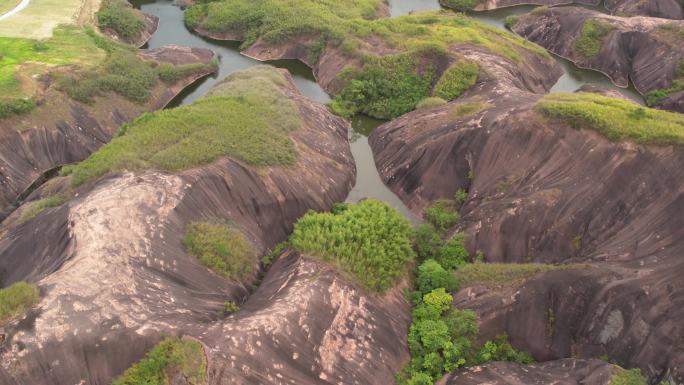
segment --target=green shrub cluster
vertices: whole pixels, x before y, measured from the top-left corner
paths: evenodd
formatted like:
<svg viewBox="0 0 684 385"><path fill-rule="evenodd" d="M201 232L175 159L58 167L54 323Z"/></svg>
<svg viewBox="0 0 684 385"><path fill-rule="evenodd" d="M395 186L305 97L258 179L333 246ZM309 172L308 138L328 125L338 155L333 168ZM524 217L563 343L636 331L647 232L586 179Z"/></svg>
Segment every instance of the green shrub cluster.
<svg viewBox="0 0 684 385"><path fill-rule="evenodd" d="M649 106L653 106L662 100L667 98L672 94L684 90L684 79L675 79L669 87L661 89L657 89L650 91L646 94L646 101Z"/></svg>
<svg viewBox="0 0 684 385"><path fill-rule="evenodd" d="M392 119L414 109L419 101L429 94L430 89L434 75L434 67L429 63L422 65L420 56L415 54L398 54L377 57L369 56L366 60L366 64L359 70L347 71L339 77L346 85L333 101L331 105L332 110L339 115L349 117L357 113L362 113L380 119Z"/></svg>
<svg viewBox="0 0 684 385"><path fill-rule="evenodd" d="M0 99L0 120L17 114L22 114L32 111L36 106L35 101L31 99Z"/></svg>
<svg viewBox="0 0 684 385"><path fill-rule="evenodd" d="M281 87L287 82L281 73L271 67L261 66L232 74L203 98L190 105L143 115L120 129L120 135L79 164L62 168L62 175L72 175L72 184L76 186L111 172L157 168L170 171L186 169L209 163L222 156L232 156L254 166L281 165L287 166L296 163L297 154L288 134L301 126L299 113L294 102L284 95Z"/></svg>
<svg viewBox="0 0 684 385"><path fill-rule="evenodd" d="M418 110L423 109L429 109L439 107L444 105L447 104L447 101L439 97L429 97L423 99L416 105L416 109Z"/></svg>
<svg viewBox="0 0 684 385"><path fill-rule="evenodd" d="M432 205L425 209L423 215L426 221L435 226L440 231L444 232L456 224L460 217L457 204L451 200L446 200L438 200L432 203Z"/></svg>
<svg viewBox="0 0 684 385"><path fill-rule="evenodd" d="M537 103L536 110L547 117L561 120L576 128L585 128L594 129L611 140L632 140L641 144L684 144L684 116L676 113L642 107L625 100L607 97L593 93L555 93L546 96Z"/></svg>
<svg viewBox="0 0 684 385"><path fill-rule="evenodd" d="M611 24L594 19L587 19L584 23L581 32L577 37L574 44L574 49L581 55L587 58L591 58L596 56L599 54L601 47L603 38L615 28Z"/></svg>
<svg viewBox="0 0 684 385"><path fill-rule="evenodd" d="M224 315L230 315L235 313L239 311L239 305L233 301L225 301L223 309Z"/></svg>
<svg viewBox="0 0 684 385"><path fill-rule="evenodd" d="M520 17L517 15L509 15L505 18L504 23L505 27L510 30L511 29L519 22Z"/></svg>
<svg viewBox="0 0 684 385"><path fill-rule="evenodd" d="M139 14L124 0L103 0L100 10L96 14L99 27L103 29L110 29L125 40L130 41L138 37L145 28L145 23L143 17Z"/></svg>
<svg viewBox="0 0 684 385"><path fill-rule="evenodd" d="M642 375L640 369L633 369L627 370L617 366L614 366L613 376L611 378L609 385L646 385L647 383L646 379Z"/></svg>
<svg viewBox="0 0 684 385"><path fill-rule="evenodd" d="M436 96L448 101L454 100L470 88L476 83L479 71L478 64L461 61L448 68L444 73L435 86L433 94Z"/></svg>
<svg viewBox="0 0 684 385"><path fill-rule="evenodd" d="M182 376L187 384L194 385L201 385L205 383L207 362L202 346L199 342L192 340L182 340L178 338L167 338L158 344L148 352L144 358L132 366L112 382L112 385L170 385L171 376Z"/></svg>
<svg viewBox="0 0 684 385"><path fill-rule="evenodd" d="M463 366L475 365L490 361L513 361L523 363L533 362L531 356L523 352L516 352L508 342L506 336L500 336L481 345L476 344L479 331L477 317L473 311L453 308L452 303L453 298L449 293L459 289L459 271L474 266L467 262L471 259L465 247L463 235L458 234L445 242L432 224L423 224L416 228L414 238L414 247L420 262L415 281L417 290L410 295L413 306L412 315L412 323L409 331L408 342L411 355L411 361L397 377L400 385L430 385L445 374ZM464 191L459 190L455 195L454 204L462 204L468 196Z"/></svg>
<svg viewBox="0 0 684 385"><path fill-rule="evenodd" d="M204 65L199 63L180 65L175 65L168 63L160 63L157 68L157 74L160 80L167 84L173 84L189 76L205 71L208 68Z"/></svg>
<svg viewBox="0 0 684 385"><path fill-rule="evenodd" d="M452 307L452 296L443 288L437 288L415 299L412 314L412 323L409 330L408 341L411 358L410 362L399 376L399 383L403 385L432 384L444 375L460 367L475 365L491 361L512 361L522 363L530 363L534 361L529 354L514 350L504 334L478 347L477 338L479 330L477 316L470 310L460 310Z"/></svg>
<svg viewBox="0 0 684 385"><path fill-rule="evenodd" d="M463 12L469 11L475 8L480 2L480 0L441 0L440 3L444 6L448 8L454 9L458 11Z"/></svg>
<svg viewBox="0 0 684 385"><path fill-rule="evenodd" d="M227 224L216 221L201 221L187 224L183 244L190 254L194 255L205 266L216 273L230 279L238 281L244 281L253 275L255 266L255 252L242 233Z"/></svg>
<svg viewBox="0 0 684 385"><path fill-rule="evenodd" d="M22 212L21 217L23 221L33 218L45 209L60 206L67 201L67 197L62 194L57 194L50 196L29 203Z"/></svg>
<svg viewBox="0 0 684 385"><path fill-rule="evenodd" d="M39 291L38 286L21 281L13 284L8 287L0 289L0 325L4 324L12 319L21 315L38 302L39 298Z"/></svg>
<svg viewBox="0 0 684 385"><path fill-rule="evenodd" d="M307 255L335 265L366 289L381 292L395 285L406 273L415 256L411 243L412 230L410 224L396 209L376 200L366 199L356 204L340 205L332 212L324 213L309 212L296 223L289 242L293 248Z"/></svg>

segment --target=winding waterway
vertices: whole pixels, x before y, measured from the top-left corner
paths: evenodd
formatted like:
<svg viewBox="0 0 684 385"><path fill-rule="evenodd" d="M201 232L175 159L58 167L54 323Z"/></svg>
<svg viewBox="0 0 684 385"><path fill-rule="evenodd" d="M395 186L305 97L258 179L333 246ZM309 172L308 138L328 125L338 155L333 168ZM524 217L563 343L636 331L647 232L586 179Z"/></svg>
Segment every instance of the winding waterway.
<svg viewBox="0 0 684 385"><path fill-rule="evenodd" d="M216 74L201 81L188 88L169 104L169 108L190 103L204 95L216 83L232 72L249 68L262 63L239 54L239 43L213 40L196 35L187 29L183 22L183 11L170 0L133 0L133 5L146 13L159 17L159 28L145 47L155 48L171 44L212 49L219 57L219 67ZM401 200L384 185L377 171L367 137L374 128L384 122L366 117L357 117L351 121L353 129L350 133L350 142L357 169L357 178L356 183L347 200L353 203L369 196L383 201L396 208L410 219L415 224L420 220L405 206ZM595 71L580 69L568 60L555 57L565 72L554 86L551 91L574 91L586 84L590 84L616 90L633 100L643 104L643 99L633 87L625 89L614 86L607 77ZM277 67L289 69L299 90L310 99L323 103L330 102L330 96L316 83L311 71L307 66L297 60L278 60L267 63ZM505 30L504 20L508 15L525 13L531 10L534 6L517 6L498 10L482 12L473 12L470 16L486 24ZM390 0L391 14L397 16L405 15L415 10L433 10L441 8L437 0Z"/></svg>

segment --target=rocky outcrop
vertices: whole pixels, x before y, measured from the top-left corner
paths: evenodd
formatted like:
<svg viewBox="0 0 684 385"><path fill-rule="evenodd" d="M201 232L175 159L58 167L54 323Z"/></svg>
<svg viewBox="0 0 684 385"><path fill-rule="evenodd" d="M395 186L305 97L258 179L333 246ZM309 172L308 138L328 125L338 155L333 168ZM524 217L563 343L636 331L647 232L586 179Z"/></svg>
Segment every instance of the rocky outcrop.
<svg viewBox="0 0 684 385"><path fill-rule="evenodd" d="M678 0L650 0L646 1L638 0L608 0L604 2L593 0L487 0L483 0L474 5L473 11L483 11L525 5L554 6L576 4L597 7L603 5L612 15L627 16L644 16L680 20L684 18L684 9ZM440 0L440 4L444 7L448 8L452 7L449 0Z"/></svg>
<svg viewBox="0 0 684 385"><path fill-rule="evenodd" d="M200 337L211 349L209 353L209 383L225 385L240 384L359 384L392 384L395 375L409 358L406 337L410 320L408 303L404 300L400 287L381 295L369 295L339 276L333 268L305 259L296 252L286 252L271 268L258 289L242 307L240 312L221 323L216 324Z"/></svg>
<svg viewBox="0 0 684 385"><path fill-rule="evenodd" d="M529 365L524 365L508 362L494 362L466 369L445 377L437 385L475 385L486 384L511 385L608 385L613 375L613 365L597 360L565 359Z"/></svg>
<svg viewBox="0 0 684 385"><path fill-rule="evenodd" d="M652 91L671 89L674 81L683 77L680 66L684 57L684 21L674 21L656 18L635 17L627 18L606 15L579 7L548 8L542 12L533 12L521 17L513 27L513 31L559 55L569 59L580 67L594 69L607 75L617 86L627 87L631 79L638 91L644 95ZM607 32L602 36L594 39L600 50L589 55L578 48L578 42L581 38L584 25L589 22L601 24ZM684 95L681 90L659 100L654 100L656 106L683 112L681 99Z"/></svg>
<svg viewBox="0 0 684 385"><path fill-rule="evenodd" d="M670 377L679 382L683 381L684 329L672 320L684 318L679 302L684 298L684 288L680 279L684 249L684 190L677 181L683 179L684 152L680 146L646 146L625 142L612 142L593 131L573 129L562 122L543 119L534 109L538 95L506 95L495 100L487 93L430 110L414 112L377 128L369 138L383 181L417 214L435 199L450 198L460 188L470 193L461 210L462 221L452 231L465 232L468 250L483 252L488 261L561 263L585 261L595 264L592 269L543 274L523 285L496 292L482 288L464 288L457 297L456 306L475 309L480 316L484 339L507 331L515 347L532 352L539 361L568 357L594 358L605 354L625 367L639 367L653 381ZM460 112L463 105L469 105L468 114Z"/></svg>
<svg viewBox="0 0 684 385"><path fill-rule="evenodd" d="M161 83L154 88L149 101L143 104L134 103L115 94L97 97L93 104L85 104L72 100L56 89L56 83L49 81L44 83L37 109L29 114L0 120L0 214L3 219L15 208L17 198L25 194L25 190L45 172L62 165L82 160L110 140L120 125L147 111L161 109L186 87L198 79L209 74L213 69L209 65L215 56L212 51L204 49L194 49L176 46L167 46L155 50L143 51L139 54L144 60L153 60L161 63L184 64L207 64L205 71L195 73L170 86Z"/></svg>
<svg viewBox="0 0 684 385"><path fill-rule="evenodd" d="M328 113L326 108L301 96L291 82L282 92L296 104L302 123L290 136L300 157L294 167L251 167L237 159L225 158L184 172L170 173L152 170L114 175L71 192L74 197L62 206L44 211L28 221L18 219L22 208L5 221L4 236L0 243L0 283L4 286L18 280L29 280L41 287L41 302L25 318L6 327L7 338L0 348L1 359L0 384L95 384L108 383L144 354L164 334L183 334L202 339L207 347L211 368L234 365L239 368L264 362L261 354L258 362L228 356L228 335L209 337L209 331L221 329L225 301L243 302L251 289L250 282L229 281L211 272L186 252L181 244L186 224L192 221L218 217L234 225L260 255L287 237L295 221L308 210L323 210L344 199L353 185L355 170L347 139L347 122ZM341 333L355 330L352 324L334 324L315 323L320 314L339 311L352 321L371 325L367 308L392 312L382 300L376 305L364 304L365 298L359 291L332 278L332 272L319 279L321 267L312 274L310 265L298 262L310 275L300 283L309 286L313 318L305 324L294 324L284 330L299 329L320 334L322 351L350 337ZM327 352L323 351L321 365L333 377L338 370L350 370ZM291 290L285 282L274 288L267 277L264 281L268 295L287 297ZM388 369L404 358L406 349L396 348L398 336L394 336L389 347L402 353L388 358ZM288 350L302 342L283 333L276 339ZM37 190L30 199L36 198L48 189L60 190L62 182L56 181ZM278 303L273 297L252 298L249 303L262 301L255 308L266 308L271 301ZM399 336L405 336L407 321L387 320L396 323ZM301 302L303 296L295 296L283 303ZM361 344L369 341L356 335L351 339ZM407 315L406 304L398 304L398 310ZM283 319L266 320L287 327ZM289 281L292 286L298 279L293 276ZM373 346L369 354L380 354ZM225 345L216 347L220 337ZM261 318L255 314L253 326ZM328 284L340 285L335 291Z"/></svg>

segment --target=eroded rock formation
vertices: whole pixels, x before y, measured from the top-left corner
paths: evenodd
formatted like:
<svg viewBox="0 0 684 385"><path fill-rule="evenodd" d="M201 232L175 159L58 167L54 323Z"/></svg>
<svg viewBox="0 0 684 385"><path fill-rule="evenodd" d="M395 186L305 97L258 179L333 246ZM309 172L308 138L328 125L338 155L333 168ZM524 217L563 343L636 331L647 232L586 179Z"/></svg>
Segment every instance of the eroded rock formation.
<svg viewBox="0 0 684 385"><path fill-rule="evenodd" d="M462 289L455 301L458 307L475 309L480 316L482 332L486 339L507 331L515 347L532 352L537 359L546 360L568 357L594 358L605 354L625 367L639 367L653 381L670 378L682 382L684 351L682 326L672 320L683 318L679 304L684 294L684 287L680 279L684 239L682 171L684 156L681 146L655 146L611 141L593 131L572 128L561 121L544 119L533 108L539 97L531 94L508 95L494 100L485 93L441 107L411 113L378 128L369 138L378 168L386 184L418 214L433 200L453 197L458 188L470 192L461 210L462 219L453 231L464 231L470 252L482 251L490 262L592 262L592 268L544 274L501 291L475 287Z"/></svg>
<svg viewBox="0 0 684 385"><path fill-rule="evenodd" d="M41 287L41 303L23 319L6 327L7 336L1 348L2 361L1 384L24 384L107 383L141 357L165 333L190 335L202 339L215 329L218 334L205 340L209 357L226 355L233 337L219 332L223 328L222 311L225 301L242 302L248 294L250 282L228 281L206 269L180 245L187 223L204 218L222 218L237 227L260 254L286 238L294 222L309 209L323 210L344 199L354 183L355 169L347 140L347 122L330 114L325 107L302 97L291 82L282 91L295 103L303 125L290 135L300 156L294 167L276 166L256 168L228 157L178 174L151 170L113 175L74 191L75 197L58 208L47 209L28 221L21 221L21 208L4 223L5 236L0 243L0 281L4 286L20 279L36 283ZM289 272L283 267L272 279L279 284L264 282L265 295L281 296L281 301L267 296L251 298L255 312L279 312L283 304L302 301L304 294L311 299L309 315L340 314L336 324L317 324L312 320L287 326L284 319L263 320L293 329L317 333L322 341L306 341L320 357L321 372L302 370L316 377L328 372L332 379L358 369L354 356L335 358L328 352L339 344L368 344L367 335L341 336L356 329L345 321L358 322L360 328L381 329L370 321L368 309L383 308L396 319L396 328L371 333L393 333L384 373L392 373L408 353L395 342L406 333L408 306L399 299L370 304L358 290L327 273L322 277L304 262L296 262ZM237 369L267 363L261 352L258 359L229 360ZM299 354L302 342L286 333L273 336L288 349L298 345ZM62 189L65 182L51 182L34 193L33 200L49 189ZM217 367L227 365L226 361L210 361L210 371ZM290 288L298 278L305 287ZM377 356L379 348L369 347L369 354ZM395 305L404 318L393 312ZM254 315L253 327L261 317Z"/></svg>
<svg viewBox="0 0 684 385"><path fill-rule="evenodd" d="M536 43L561 56L569 59L581 67L593 69L604 73L619 87L628 87L630 80L639 92L645 95L654 91L672 89L675 81L681 82L684 75L680 66L684 59L684 21L675 21L656 18L638 17L627 18L605 15L598 12L577 7L548 8L542 12L532 12L521 17L512 28L514 32ZM653 98L653 103L658 107L683 112L684 108L684 90L673 89L661 98ZM598 25L592 29L602 28L604 32L592 37L585 29L586 24ZM598 45L596 52L581 48L579 39L583 39L585 43Z"/></svg>
<svg viewBox="0 0 684 385"><path fill-rule="evenodd" d="M82 160L111 139L120 125L147 111L161 109L188 85L214 71L209 65L215 56L212 51L204 49L194 49L177 46L167 46L155 50L143 51L138 55L145 60L153 60L160 63L183 64L207 64L206 70L192 74L170 86L161 83L153 89L149 101L143 104L135 103L115 94L97 97L94 103L86 104L69 99L65 94L57 90L53 79L43 83L37 109L29 114L16 116L0 120L0 212L3 218L14 209L15 200L43 173L62 165Z"/></svg>

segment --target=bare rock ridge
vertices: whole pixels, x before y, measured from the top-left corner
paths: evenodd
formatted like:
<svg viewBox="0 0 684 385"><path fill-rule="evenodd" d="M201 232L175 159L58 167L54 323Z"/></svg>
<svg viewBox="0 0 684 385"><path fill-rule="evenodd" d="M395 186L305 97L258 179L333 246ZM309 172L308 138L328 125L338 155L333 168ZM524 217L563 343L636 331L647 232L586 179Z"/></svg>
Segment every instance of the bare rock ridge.
<svg viewBox="0 0 684 385"><path fill-rule="evenodd" d="M533 12L520 17L513 27L513 31L531 41L536 43L561 56L569 59L581 67L597 70L607 75L618 86L626 88L631 80L639 92L645 95L661 90L665 93L661 96L649 98L657 107L684 112L684 84L677 90L676 82L682 83L684 76L681 66L684 60L684 21L675 21L656 18L638 17L629 18L605 15L595 11L577 7L558 7L545 10L541 12ZM592 29L600 28L604 31L600 36L590 37L587 28ZM581 48L587 44L596 44L596 50Z"/></svg>
<svg viewBox="0 0 684 385"><path fill-rule="evenodd" d="M208 359L209 383L218 384L240 377L248 383L290 383L294 379L303 384L334 383L351 375L362 383L382 383L393 376L409 353L403 343L408 327L408 306L398 291L381 296L368 296L329 269L291 253L275 264L238 314L226 318L221 315L225 300L241 303L249 295L249 284L227 280L209 271L181 246L186 224L205 218L220 218L233 224L261 255L288 236L294 222L308 210L325 210L344 199L354 184L355 169L347 138L348 123L330 114L325 107L300 96L290 78L281 90L296 106L302 126L289 134L299 156L295 166L252 167L234 158L222 158L212 163L176 173L151 170L113 174L96 182L86 183L74 192L78 195L58 208L47 209L28 221L19 220L23 207L4 223L5 236L0 242L0 280L3 286L22 279L39 284L42 298L37 308L21 320L6 327L7 338L0 347L1 363L0 384L27 384L108 383L145 354L165 334L186 335L203 341ZM30 199L36 198L69 182L57 180L37 190ZM381 358L371 366L365 356Z"/></svg>
<svg viewBox="0 0 684 385"><path fill-rule="evenodd" d="M30 114L0 120L0 209L3 218L11 212L15 201L41 174L58 166L82 160L111 139L120 125L147 111L161 109L186 87L198 79L207 75L212 71L209 65L215 56L211 50L171 46L167 46L158 49L142 51L138 55L145 60L153 60L161 63L182 64L203 64L208 66L205 71L191 74L172 85L159 85L153 89L149 101L143 104L135 103L113 94L97 98L93 104L87 104L72 100L57 90L54 82L45 83L38 109Z"/></svg>
<svg viewBox="0 0 684 385"><path fill-rule="evenodd" d="M592 268L542 274L498 291L476 286L462 289L455 299L456 307L474 309L479 315L484 339L507 331L515 347L530 352L541 361L568 357L593 358L605 355L626 367L639 367L653 381L670 378L679 383L684 379L683 327L673 320L683 317L680 302L684 296L684 286L680 280L684 230L684 190L677 181L683 178L684 151L681 146L638 145L628 142L612 142L593 131L572 128L564 122L543 118L533 108L540 97L532 94L497 97L484 93L430 110L413 112L377 128L369 138L382 179L417 214L435 200L452 197L459 188L470 192L461 210L461 220L454 230L465 233L467 247L473 252L481 250L489 262L592 263ZM459 113L467 104L469 113Z"/></svg>
<svg viewBox="0 0 684 385"><path fill-rule="evenodd" d="M605 1L595 0L488 0L478 1L472 10L477 11L483 11L523 5L555 6L572 4L594 6L604 6L612 15L631 16L645 16L679 20L684 19L684 9L681 3L677 0L650 0L646 1L636 0L607 0ZM440 4L445 7L459 9L449 0L440 0Z"/></svg>

